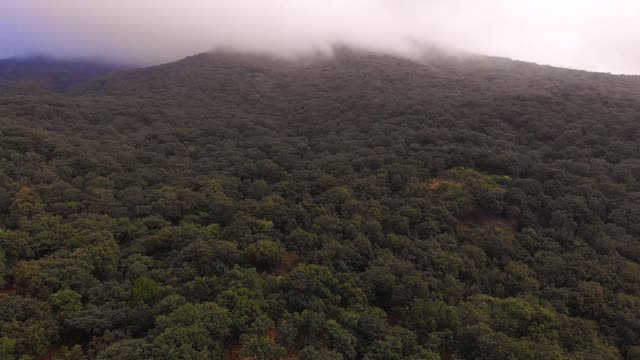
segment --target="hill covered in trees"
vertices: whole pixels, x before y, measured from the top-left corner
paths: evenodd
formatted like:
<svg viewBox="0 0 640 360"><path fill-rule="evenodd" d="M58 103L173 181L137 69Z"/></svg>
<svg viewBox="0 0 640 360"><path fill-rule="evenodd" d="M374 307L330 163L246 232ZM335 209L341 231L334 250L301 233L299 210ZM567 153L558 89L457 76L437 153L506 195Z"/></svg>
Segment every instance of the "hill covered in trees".
<svg viewBox="0 0 640 360"><path fill-rule="evenodd" d="M416 61L340 48L334 56L293 63L261 56L232 53L201 54L172 64L111 74L44 92L8 89L0 95L0 359L302 359L306 360L483 359L640 359L640 78L552 68L498 58L433 56Z"/></svg>
<svg viewBox="0 0 640 360"><path fill-rule="evenodd" d="M0 60L0 93L17 93L28 94L48 92L62 92L67 90L75 84L82 83L113 72L127 69L132 67L120 64L83 60L56 59L44 56L33 56L21 58L12 58Z"/></svg>

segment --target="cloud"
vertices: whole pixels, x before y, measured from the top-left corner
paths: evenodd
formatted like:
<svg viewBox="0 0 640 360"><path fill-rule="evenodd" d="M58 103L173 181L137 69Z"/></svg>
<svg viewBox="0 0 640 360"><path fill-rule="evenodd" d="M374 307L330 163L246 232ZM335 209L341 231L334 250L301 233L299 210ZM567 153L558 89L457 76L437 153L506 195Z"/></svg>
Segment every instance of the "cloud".
<svg viewBox="0 0 640 360"><path fill-rule="evenodd" d="M329 48L333 44L339 42L366 48L404 53L411 51L411 41L428 42L468 51L509 57L559 66L624 73L640 73L640 26L634 18L640 11L640 2L625 0L484 0L206 0L0 0L0 57L36 52L65 56L97 56L147 64L166 62L218 47L232 47L239 50L267 52L278 55L292 56Z"/></svg>

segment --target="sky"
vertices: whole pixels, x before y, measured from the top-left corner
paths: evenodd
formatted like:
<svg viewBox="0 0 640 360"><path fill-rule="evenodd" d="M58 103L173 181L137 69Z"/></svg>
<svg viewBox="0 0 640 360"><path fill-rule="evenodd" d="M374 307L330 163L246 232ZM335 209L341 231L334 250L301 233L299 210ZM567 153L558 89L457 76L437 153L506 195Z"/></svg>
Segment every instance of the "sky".
<svg viewBox="0 0 640 360"><path fill-rule="evenodd" d="M640 75L640 1L634 0L98 0L0 0L0 58L38 53L62 57L84 57L108 59L144 65L158 64L177 60L190 55L221 47L293 57L330 49L332 45L339 43L367 49L410 55L417 43L426 43L453 49L577 69Z"/></svg>

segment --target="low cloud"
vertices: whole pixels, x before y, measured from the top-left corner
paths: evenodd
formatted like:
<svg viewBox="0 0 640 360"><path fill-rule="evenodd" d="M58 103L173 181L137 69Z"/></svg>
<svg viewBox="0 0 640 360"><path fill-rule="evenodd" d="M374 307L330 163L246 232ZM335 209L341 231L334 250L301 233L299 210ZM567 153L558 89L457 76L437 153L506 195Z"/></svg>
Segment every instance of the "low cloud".
<svg viewBox="0 0 640 360"><path fill-rule="evenodd" d="M284 56L304 55L312 51L326 51L336 42L363 48L409 54L415 42L432 44L479 53L509 57L559 66L620 73L640 73L640 25L635 18L640 12L640 3L635 1L557 0L293 0L113 0L97 1L75 0L0 0L0 58L37 52L61 56L99 57L143 64L163 63L219 47L230 47L238 50L264 52Z"/></svg>

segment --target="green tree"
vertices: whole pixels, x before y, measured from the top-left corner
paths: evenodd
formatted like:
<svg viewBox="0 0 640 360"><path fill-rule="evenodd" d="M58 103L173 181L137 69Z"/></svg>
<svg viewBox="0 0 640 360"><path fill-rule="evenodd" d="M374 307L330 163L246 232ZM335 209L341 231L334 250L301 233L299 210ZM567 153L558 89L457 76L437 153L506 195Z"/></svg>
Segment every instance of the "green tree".
<svg viewBox="0 0 640 360"><path fill-rule="evenodd" d="M44 205L38 193L31 187L23 186L16 194L13 203L10 208L13 222L25 218L31 218L44 212Z"/></svg>
<svg viewBox="0 0 640 360"><path fill-rule="evenodd" d="M88 358L84 355L84 354L80 345L75 345L70 348L66 347L64 347L62 351L53 358L56 360L84 360Z"/></svg>
<svg viewBox="0 0 640 360"><path fill-rule="evenodd" d="M276 360L283 359L286 354L286 350L284 347L280 346L272 339L268 337L250 334L246 334L241 337L242 350L241 351L241 356L252 359L259 360Z"/></svg>
<svg viewBox="0 0 640 360"><path fill-rule="evenodd" d="M209 302L198 304L185 304L169 314L157 317L157 326L152 332L154 336L152 343L152 354L154 358L163 359L221 359L223 351L222 346L224 340L230 335L232 322L227 310L214 303Z"/></svg>
<svg viewBox="0 0 640 360"><path fill-rule="evenodd" d="M75 291L82 295L87 293L89 289L93 288L99 284L99 280L91 275L93 267L85 261L78 259L54 258L40 259L42 260L22 261L17 263L14 271L15 285L17 293L23 295L28 295L40 298L48 298L51 294L63 289L70 289Z"/></svg>
<svg viewBox="0 0 640 360"><path fill-rule="evenodd" d="M287 302L288 310L292 312L301 311L308 309L320 312L325 312L330 306L334 306L339 302L340 298L337 292L338 282L334 277L330 270L325 267L314 265L297 265L283 280L281 284L281 288L283 292L283 298Z"/></svg>
<svg viewBox="0 0 640 360"><path fill-rule="evenodd" d="M5 337L0 337L0 360L14 360L15 358L14 353L16 345L16 340L14 339L9 338Z"/></svg>
<svg viewBox="0 0 640 360"><path fill-rule="evenodd" d="M72 290L61 290L51 295L50 302L53 306L54 311L57 315L60 320L63 320L72 316L78 312L82 309L81 295L76 292Z"/></svg>
<svg viewBox="0 0 640 360"><path fill-rule="evenodd" d="M139 277L134 283L131 293L130 303L135 306L142 303L146 303L151 304L159 298L161 288L159 284L153 280L145 277Z"/></svg>
<svg viewBox="0 0 640 360"><path fill-rule="evenodd" d="M246 288L234 288L225 291L216 298L216 303L229 309L233 324L234 333L238 334L242 334L246 332L250 324L254 322L263 313L266 304L260 293Z"/></svg>
<svg viewBox="0 0 640 360"><path fill-rule="evenodd" d="M268 271L273 269L282 262L282 258L286 255L286 251L280 244L267 240L260 240L248 246L247 250L247 254L252 265L256 266L261 271Z"/></svg>
<svg viewBox="0 0 640 360"><path fill-rule="evenodd" d="M96 359L101 360L119 359L126 360L138 360L147 358L150 351L150 345L143 339L126 339L114 343L110 345L105 349L97 354Z"/></svg>
<svg viewBox="0 0 640 360"><path fill-rule="evenodd" d="M3 323L0 327L0 333L6 338L15 340L15 346L14 350L17 355L27 355L34 356L41 353L57 339L58 333L58 329L54 321L50 320L40 320L31 319L24 321L19 321L15 320ZM9 344L5 342L5 346Z"/></svg>
<svg viewBox="0 0 640 360"><path fill-rule="evenodd" d="M324 324L325 329L324 332L328 340L330 349L342 354L347 359L354 359L357 354L356 350L357 340L350 332L345 329L335 320L329 320Z"/></svg>
<svg viewBox="0 0 640 360"><path fill-rule="evenodd" d="M299 358L301 360L344 360L342 354L332 351L325 349L319 349L309 346L304 348L300 351Z"/></svg>

